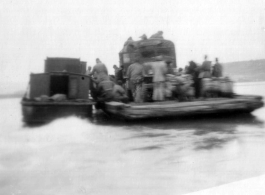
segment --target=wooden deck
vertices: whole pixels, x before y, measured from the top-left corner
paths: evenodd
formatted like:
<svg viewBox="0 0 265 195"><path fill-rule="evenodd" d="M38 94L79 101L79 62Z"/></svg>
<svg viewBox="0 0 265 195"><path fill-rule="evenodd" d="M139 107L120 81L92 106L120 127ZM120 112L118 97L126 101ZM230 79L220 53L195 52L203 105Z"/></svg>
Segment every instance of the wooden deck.
<svg viewBox="0 0 265 195"><path fill-rule="evenodd" d="M263 106L262 96L240 96L238 95L233 98L210 98L201 100L197 100L189 102L167 101L163 102L145 103L141 103L137 104L135 103L125 104L118 102L108 102L106 103L104 111L112 116L115 116L119 118L130 119L156 118L161 117L169 117L191 115L209 114L214 113L219 113L244 112L250 112Z"/></svg>

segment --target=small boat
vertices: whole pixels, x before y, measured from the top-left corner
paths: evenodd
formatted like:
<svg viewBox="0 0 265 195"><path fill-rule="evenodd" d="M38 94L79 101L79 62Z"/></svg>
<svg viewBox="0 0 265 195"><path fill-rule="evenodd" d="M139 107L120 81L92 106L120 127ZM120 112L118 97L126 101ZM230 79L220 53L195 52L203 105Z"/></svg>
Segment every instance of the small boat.
<svg viewBox="0 0 265 195"><path fill-rule="evenodd" d="M26 124L41 123L49 122L57 118L69 116L87 117L92 115L92 110L95 103L89 96L90 76L85 75L86 66L85 62L81 62L79 59L69 58L47 58L45 62L45 73L30 74L30 79L29 86L27 91L21 102L22 108L23 120Z"/></svg>
<svg viewBox="0 0 265 195"><path fill-rule="evenodd" d="M170 101L146 103L132 103L126 104L119 102L106 102L102 109L109 115L117 118L129 120L140 119L154 118L171 117L175 118L189 116L211 114L222 114L226 115L234 113L241 113L245 112L249 113L263 106L264 104L261 96L245 95L236 95L232 98L208 98L200 100L186 102Z"/></svg>

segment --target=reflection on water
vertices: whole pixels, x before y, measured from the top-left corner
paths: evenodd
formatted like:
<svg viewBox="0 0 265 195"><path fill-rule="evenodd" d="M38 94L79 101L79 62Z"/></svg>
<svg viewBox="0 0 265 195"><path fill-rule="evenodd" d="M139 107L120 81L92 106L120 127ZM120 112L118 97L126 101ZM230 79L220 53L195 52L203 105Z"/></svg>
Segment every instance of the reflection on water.
<svg viewBox="0 0 265 195"><path fill-rule="evenodd" d="M234 181L260 175L265 173L264 155L265 149L265 130L264 126L265 108L260 109L251 114L244 114L228 117L218 116L170 120L152 120L132 122L128 123L123 121L113 120L100 113L95 113L95 117L88 119L81 119L74 117L59 119L41 126L22 126L19 100L14 99L0 101L0 109L6 112L1 112L0 121L1 125L0 134L0 194L107 194L181 194L212 187ZM264 85L257 85L255 91L252 86L241 86L236 89L242 92L256 91L265 95Z"/></svg>

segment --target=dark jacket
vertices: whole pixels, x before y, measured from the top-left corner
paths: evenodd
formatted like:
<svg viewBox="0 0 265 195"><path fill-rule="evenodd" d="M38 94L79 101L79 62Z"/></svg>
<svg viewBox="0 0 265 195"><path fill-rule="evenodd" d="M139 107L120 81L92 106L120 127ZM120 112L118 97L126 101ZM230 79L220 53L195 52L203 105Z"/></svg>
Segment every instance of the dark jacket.
<svg viewBox="0 0 265 195"><path fill-rule="evenodd" d="M104 80L106 81L101 81L98 85L97 93L98 95L98 99L102 101L111 101L113 98L113 89L115 84L113 84L115 83L109 80Z"/></svg>
<svg viewBox="0 0 265 195"><path fill-rule="evenodd" d="M212 76L215 77L222 77L223 75L222 76L223 70L223 68L221 64L217 63L216 63L213 68Z"/></svg>

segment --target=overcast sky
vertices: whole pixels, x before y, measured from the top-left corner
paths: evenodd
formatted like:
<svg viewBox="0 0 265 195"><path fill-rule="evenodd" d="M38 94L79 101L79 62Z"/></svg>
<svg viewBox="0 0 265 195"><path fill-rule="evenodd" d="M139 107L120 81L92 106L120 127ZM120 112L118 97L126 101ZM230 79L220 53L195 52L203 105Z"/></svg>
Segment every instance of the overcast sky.
<svg viewBox="0 0 265 195"><path fill-rule="evenodd" d="M53 0L20 0L14 1L0 0L0 62L1 68L0 83L17 82L28 82L30 72L43 72L45 57L68 57L79 58L91 65L95 65L95 58L99 57L108 67L111 73L113 64L119 64L118 54L127 38L132 36L135 41L144 33L149 36L162 29L165 38L173 41L176 46L178 67L183 67L191 60L201 63L204 55L208 54L210 61L219 56L220 62L227 62L260 59L265 59L265 0L135 0Z"/></svg>

